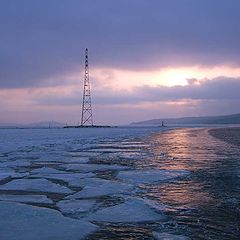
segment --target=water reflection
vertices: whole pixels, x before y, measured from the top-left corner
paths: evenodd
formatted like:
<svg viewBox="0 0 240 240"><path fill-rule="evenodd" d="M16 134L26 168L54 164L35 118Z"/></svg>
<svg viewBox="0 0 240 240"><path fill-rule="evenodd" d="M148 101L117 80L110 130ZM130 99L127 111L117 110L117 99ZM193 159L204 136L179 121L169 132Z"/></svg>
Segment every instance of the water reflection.
<svg viewBox="0 0 240 240"><path fill-rule="evenodd" d="M102 224L100 230L88 239L95 240L101 239L105 240L120 239L122 240L149 239L153 240L152 231L167 232L188 236L192 239L240 239L240 150L236 146L225 143L208 135L208 129L179 129L155 134L145 139L141 139L141 151L136 155L129 156L124 151L109 155L109 153L102 155L102 159L96 159L105 163L120 163L128 166L134 169L147 169L151 168L173 170L186 170L191 173L186 176L157 184L149 185L141 184L141 190L131 194L144 199L150 199L160 204L166 206L165 212L168 217L166 221L162 222L125 224ZM140 139L123 140L132 144ZM115 144L119 147L119 142ZM109 177L107 172L105 177Z"/></svg>
<svg viewBox="0 0 240 240"><path fill-rule="evenodd" d="M207 129L181 129L153 135L149 140L152 144L149 150L153 155L148 161L145 167L150 166L161 169L183 169L191 171L191 175L187 178L181 179L168 183L147 187L147 196L159 202L169 206L168 211L178 225L194 239L240 239L240 233L239 229L240 223L240 213L239 209L240 199L240 152L238 148L229 144L225 143L210 136Z"/></svg>

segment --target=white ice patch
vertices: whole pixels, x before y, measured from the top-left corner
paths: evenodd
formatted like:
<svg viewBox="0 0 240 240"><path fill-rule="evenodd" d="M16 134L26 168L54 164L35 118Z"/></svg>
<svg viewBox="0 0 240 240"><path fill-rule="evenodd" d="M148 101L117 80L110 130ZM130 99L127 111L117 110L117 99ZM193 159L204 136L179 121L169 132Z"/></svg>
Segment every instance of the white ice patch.
<svg viewBox="0 0 240 240"><path fill-rule="evenodd" d="M5 195L0 195L0 200L3 201L17 202L26 203L39 203L48 204L52 204L53 202L52 200L43 195L7 195L3 194Z"/></svg>
<svg viewBox="0 0 240 240"><path fill-rule="evenodd" d="M76 214L88 212L96 203L96 201L94 200L64 200L57 203L57 207L59 208L62 213L69 214Z"/></svg>
<svg viewBox="0 0 240 240"><path fill-rule="evenodd" d="M58 184L52 183L52 182L45 179L17 179L19 180L14 180L5 184L1 186L0 185L0 190L6 190L19 191L38 192L46 192L53 193L68 194L73 193L73 191L66 187Z"/></svg>
<svg viewBox="0 0 240 240"><path fill-rule="evenodd" d="M128 169L128 167L117 165L98 164L97 164L65 164L60 166L64 168L67 170L76 170L82 172L91 172L98 171L115 170L123 170Z"/></svg>
<svg viewBox="0 0 240 240"><path fill-rule="evenodd" d="M191 239L185 236L179 235L175 235L167 233L165 233L153 232L153 235L154 239L159 240L189 240Z"/></svg>
<svg viewBox="0 0 240 240"><path fill-rule="evenodd" d="M102 184L98 186L88 186L84 187L81 191L75 194L66 197L66 199L73 199L84 198L97 197L101 196L117 194L121 194L125 193L126 194L133 191L133 186L128 184L120 183L112 181L111 181Z"/></svg>
<svg viewBox="0 0 240 240"><path fill-rule="evenodd" d="M97 230L97 226L85 221L78 220L65 217L59 212L55 210L46 208L42 208L18 203L0 202L0 231L1 239L8 240L47 240L51 239L72 240L76 240L85 239L87 235L88 235Z"/></svg>
<svg viewBox="0 0 240 240"><path fill-rule="evenodd" d="M105 222L112 222L116 223L121 222L125 222L129 223L134 222L149 222L160 221L165 219L165 215L162 214L164 213L158 213L151 208L144 200L136 199L132 199L130 200L129 200L124 203L103 209L89 215L89 217L88 217L90 221Z"/></svg>
<svg viewBox="0 0 240 240"><path fill-rule="evenodd" d="M152 169L154 170L143 170L127 171L123 171L118 173L117 177L122 180L132 183L137 184L151 184L163 181L170 180L174 178L183 176L187 174L189 174L189 172L184 170L156 170Z"/></svg>

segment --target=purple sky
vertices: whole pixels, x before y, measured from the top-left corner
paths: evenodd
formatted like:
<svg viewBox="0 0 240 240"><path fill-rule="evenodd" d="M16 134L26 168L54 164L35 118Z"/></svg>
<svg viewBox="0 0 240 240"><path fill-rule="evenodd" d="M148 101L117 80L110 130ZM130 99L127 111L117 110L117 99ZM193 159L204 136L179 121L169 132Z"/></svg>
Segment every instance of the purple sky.
<svg viewBox="0 0 240 240"><path fill-rule="evenodd" d="M80 116L84 59L84 48L89 47L90 71L94 109L95 124L121 124L153 118L210 115L226 114L240 112L240 0L124 0L118 1L100 0L43 0L39 1L29 0L0 0L0 123L20 123L53 120L72 123L78 123Z"/></svg>

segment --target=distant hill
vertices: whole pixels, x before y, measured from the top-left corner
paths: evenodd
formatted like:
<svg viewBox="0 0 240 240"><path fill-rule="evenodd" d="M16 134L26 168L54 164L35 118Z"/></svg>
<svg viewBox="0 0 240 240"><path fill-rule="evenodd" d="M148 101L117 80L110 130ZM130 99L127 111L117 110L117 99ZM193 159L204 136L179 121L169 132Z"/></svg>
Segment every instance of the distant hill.
<svg viewBox="0 0 240 240"><path fill-rule="evenodd" d="M0 128L50 128L48 127L53 128L60 128L66 125L64 124L59 122L53 121L48 121L44 122L39 122L27 124L10 124L4 123L0 124Z"/></svg>
<svg viewBox="0 0 240 240"><path fill-rule="evenodd" d="M50 128L48 127L54 128L63 127L65 124L59 122L53 121L47 121L45 122L41 122L33 123L25 125L26 127L41 128Z"/></svg>
<svg viewBox="0 0 240 240"><path fill-rule="evenodd" d="M173 118L164 119L166 118L160 119L156 119L144 121L136 122L131 123L131 125L161 125L163 120L164 124L240 124L240 113L238 114L227 115L219 116L213 116L193 117Z"/></svg>

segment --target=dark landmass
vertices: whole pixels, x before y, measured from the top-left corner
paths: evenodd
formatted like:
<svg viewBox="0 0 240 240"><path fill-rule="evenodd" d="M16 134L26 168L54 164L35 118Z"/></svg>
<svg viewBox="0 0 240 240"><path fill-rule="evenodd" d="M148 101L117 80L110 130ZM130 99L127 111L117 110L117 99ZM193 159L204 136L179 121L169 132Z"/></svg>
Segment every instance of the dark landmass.
<svg viewBox="0 0 240 240"><path fill-rule="evenodd" d="M0 128L61 128L67 124L65 124L60 122L54 121L47 121L45 122L39 122L27 124L10 124L4 123L6 124L0 124Z"/></svg>
<svg viewBox="0 0 240 240"><path fill-rule="evenodd" d="M130 124L132 125L161 125L163 121L165 125L172 124L240 124L240 113L238 114L227 115L219 116L214 116L194 117L174 118L172 118L156 119L138 122L134 122Z"/></svg>
<svg viewBox="0 0 240 240"><path fill-rule="evenodd" d="M212 136L217 138L228 143L233 144L239 146L240 146L240 127L234 127L232 128L222 128L210 129L209 132Z"/></svg>

